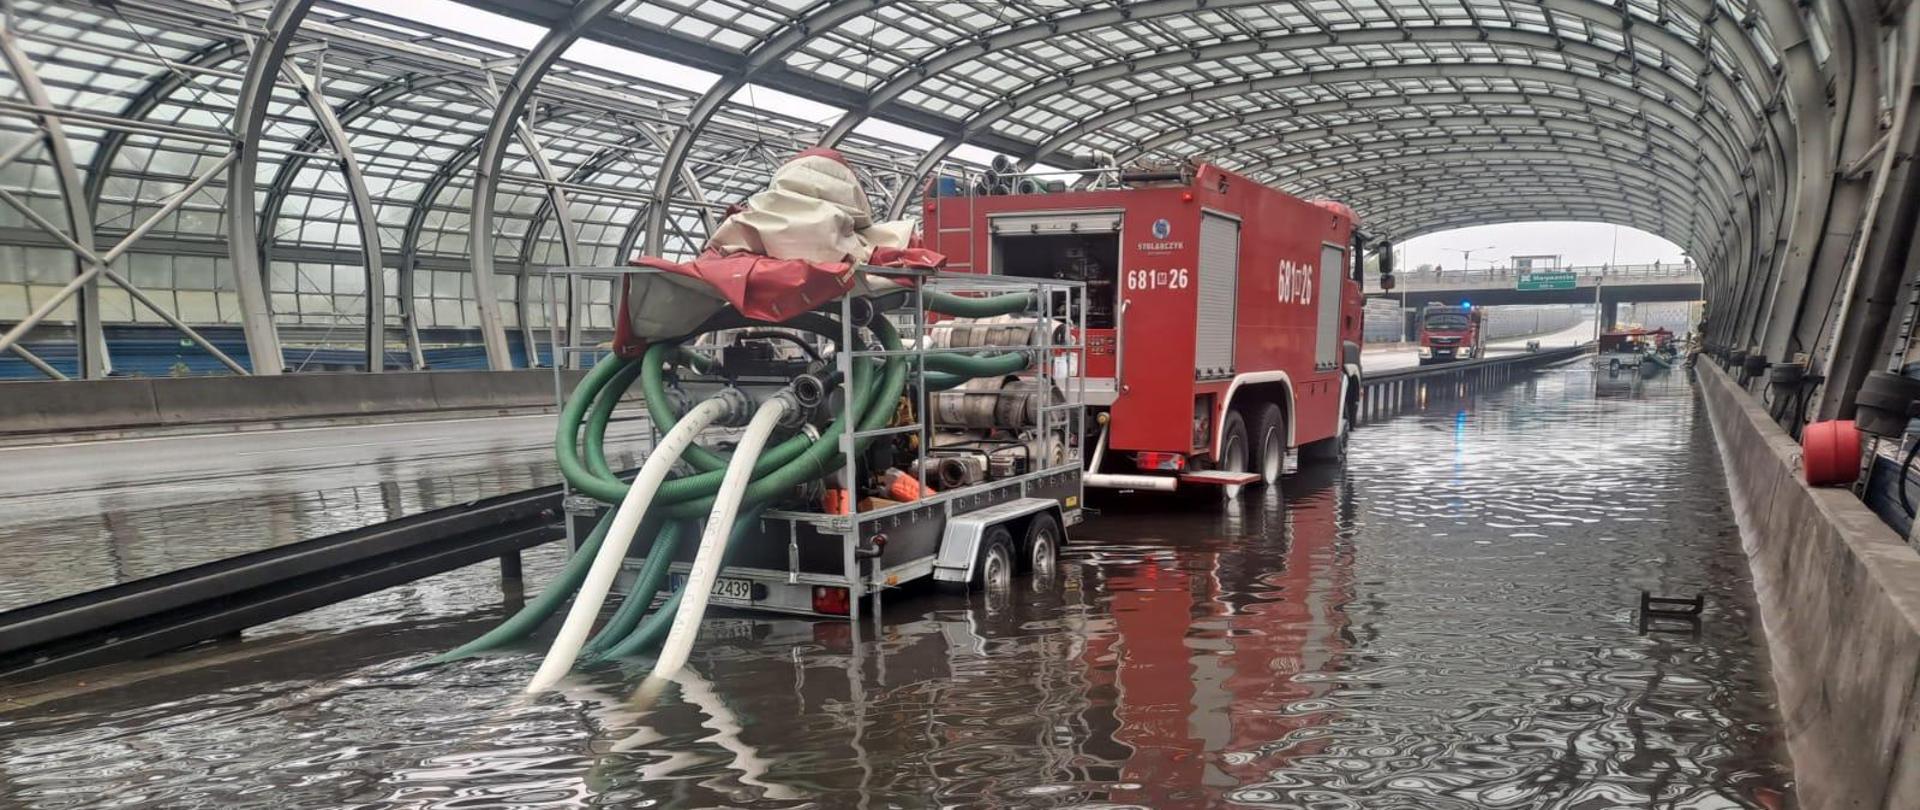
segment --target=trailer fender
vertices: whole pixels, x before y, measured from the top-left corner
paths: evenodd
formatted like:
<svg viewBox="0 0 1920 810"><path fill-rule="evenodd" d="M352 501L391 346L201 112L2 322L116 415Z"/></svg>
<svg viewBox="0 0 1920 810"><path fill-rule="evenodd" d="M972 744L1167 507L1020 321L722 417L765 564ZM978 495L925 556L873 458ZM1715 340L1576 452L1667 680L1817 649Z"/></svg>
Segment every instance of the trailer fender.
<svg viewBox="0 0 1920 810"><path fill-rule="evenodd" d="M1273 382L1280 382L1285 393L1285 406L1287 433L1285 445L1289 448L1294 446L1296 411L1294 390L1289 374L1284 371L1253 372L1236 375L1231 382L1214 421L1211 453L1218 458L1222 436L1220 426L1224 421L1224 416L1232 406L1235 394L1243 385Z"/></svg>
<svg viewBox="0 0 1920 810"><path fill-rule="evenodd" d="M948 519L934 563L933 577L936 581L962 583L971 581L980 543L990 529L1044 511L1052 511L1062 527L1067 525L1059 502L1050 498L1022 497L963 514L956 514Z"/></svg>

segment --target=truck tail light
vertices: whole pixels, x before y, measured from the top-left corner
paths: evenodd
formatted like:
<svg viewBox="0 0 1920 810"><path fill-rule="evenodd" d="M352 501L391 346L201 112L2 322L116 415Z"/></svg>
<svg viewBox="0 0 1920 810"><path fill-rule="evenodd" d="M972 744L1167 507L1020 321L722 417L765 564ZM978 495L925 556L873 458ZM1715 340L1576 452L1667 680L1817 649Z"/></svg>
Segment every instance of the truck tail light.
<svg viewBox="0 0 1920 810"><path fill-rule="evenodd" d="M817 613L836 615L850 615L850 601L849 590L843 587L825 586L813 586L812 591L812 608Z"/></svg>
<svg viewBox="0 0 1920 810"><path fill-rule="evenodd" d="M1138 468L1144 470L1181 470L1185 465L1185 456L1180 453L1152 451L1142 451L1135 454L1136 463Z"/></svg>

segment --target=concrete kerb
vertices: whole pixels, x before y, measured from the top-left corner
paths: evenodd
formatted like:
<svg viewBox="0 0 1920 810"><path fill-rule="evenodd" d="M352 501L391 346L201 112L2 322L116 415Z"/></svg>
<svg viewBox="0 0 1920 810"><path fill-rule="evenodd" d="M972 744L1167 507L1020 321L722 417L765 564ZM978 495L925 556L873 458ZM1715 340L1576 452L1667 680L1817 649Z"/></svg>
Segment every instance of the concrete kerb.
<svg viewBox="0 0 1920 810"><path fill-rule="evenodd" d="M1920 673L1920 556L1847 490L1807 487L1799 477L1799 448L1732 379L1712 364L1700 364L1696 370L1724 465L1765 628L1801 805L1806 808L1920 808Z"/></svg>

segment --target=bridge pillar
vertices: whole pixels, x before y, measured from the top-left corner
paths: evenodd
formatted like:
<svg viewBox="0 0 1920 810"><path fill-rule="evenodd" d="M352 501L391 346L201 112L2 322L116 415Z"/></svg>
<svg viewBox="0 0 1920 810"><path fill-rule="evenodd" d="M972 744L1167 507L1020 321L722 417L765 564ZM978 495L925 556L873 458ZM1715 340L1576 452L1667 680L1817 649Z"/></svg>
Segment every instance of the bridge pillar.
<svg viewBox="0 0 1920 810"><path fill-rule="evenodd" d="M1610 330L1617 326L1619 302L1601 302L1600 325L1603 330Z"/></svg>

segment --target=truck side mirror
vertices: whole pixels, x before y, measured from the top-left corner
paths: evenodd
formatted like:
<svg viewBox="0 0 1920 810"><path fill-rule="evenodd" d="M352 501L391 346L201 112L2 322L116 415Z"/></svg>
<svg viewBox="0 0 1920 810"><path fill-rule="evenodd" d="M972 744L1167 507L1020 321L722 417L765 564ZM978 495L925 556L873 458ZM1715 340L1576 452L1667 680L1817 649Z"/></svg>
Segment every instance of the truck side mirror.
<svg viewBox="0 0 1920 810"><path fill-rule="evenodd" d="M1396 284L1396 280L1394 275L1383 273L1380 279L1380 287L1382 291L1389 292L1394 291Z"/></svg>

